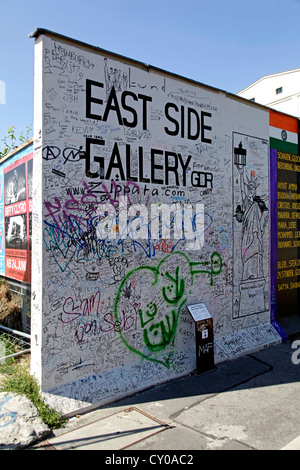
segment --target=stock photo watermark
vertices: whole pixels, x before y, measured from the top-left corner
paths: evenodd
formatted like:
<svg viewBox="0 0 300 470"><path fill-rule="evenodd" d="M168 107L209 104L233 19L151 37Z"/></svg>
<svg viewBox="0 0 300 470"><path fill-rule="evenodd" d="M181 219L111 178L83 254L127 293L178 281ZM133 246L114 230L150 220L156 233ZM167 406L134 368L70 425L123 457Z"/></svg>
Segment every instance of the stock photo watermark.
<svg viewBox="0 0 300 470"><path fill-rule="evenodd" d="M204 245L204 204L198 204L194 207L188 204L181 205L180 203L168 204L160 203L152 204L148 207L142 204L135 204L129 205L126 196L119 201L118 211L116 212L115 207L110 204L106 204L104 213L102 208L99 220L96 220L96 230L98 239L108 239L112 240L119 239L130 238L134 240L155 240L159 239L164 240L184 240L186 244L186 248L190 250L196 250L201 249Z"/></svg>
<svg viewBox="0 0 300 470"><path fill-rule="evenodd" d="M295 349L295 351L293 352L291 360L294 365L299 365L300 363L300 339L293 341L292 345L291 346L292 349Z"/></svg>

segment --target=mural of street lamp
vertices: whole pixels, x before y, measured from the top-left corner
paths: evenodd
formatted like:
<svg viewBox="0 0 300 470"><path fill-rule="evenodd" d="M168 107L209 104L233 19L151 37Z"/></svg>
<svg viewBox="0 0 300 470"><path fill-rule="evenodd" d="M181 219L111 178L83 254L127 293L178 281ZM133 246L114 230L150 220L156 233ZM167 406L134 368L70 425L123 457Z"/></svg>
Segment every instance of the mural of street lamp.
<svg viewBox="0 0 300 470"><path fill-rule="evenodd" d="M257 189L260 184L253 169L250 173L250 179L247 175L245 170L247 166L247 151L240 142L238 147L234 147L234 164L240 176L240 203L237 205L234 217L238 223L242 224L241 237L241 248L242 276L239 287L240 294L239 307L239 315L243 315L251 313L251 304L255 300L256 307L256 311L265 311L264 292L264 288L265 282L263 264L263 239L268 218L269 211L263 199L256 194Z"/></svg>
<svg viewBox="0 0 300 470"><path fill-rule="evenodd" d="M238 147L236 148L234 148L234 164L237 166L245 166L246 164L246 158L247 150L243 148L242 143L243 142L240 142Z"/></svg>

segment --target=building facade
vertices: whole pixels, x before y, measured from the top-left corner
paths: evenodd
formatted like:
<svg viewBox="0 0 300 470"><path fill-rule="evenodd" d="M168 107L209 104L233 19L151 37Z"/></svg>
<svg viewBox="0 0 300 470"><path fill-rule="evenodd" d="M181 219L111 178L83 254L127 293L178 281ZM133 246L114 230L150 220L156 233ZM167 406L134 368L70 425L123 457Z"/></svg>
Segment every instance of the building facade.
<svg viewBox="0 0 300 470"><path fill-rule="evenodd" d="M265 76L240 91L237 95L252 101L258 103L287 114L300 118L300 69L293 70Z"/></svg>

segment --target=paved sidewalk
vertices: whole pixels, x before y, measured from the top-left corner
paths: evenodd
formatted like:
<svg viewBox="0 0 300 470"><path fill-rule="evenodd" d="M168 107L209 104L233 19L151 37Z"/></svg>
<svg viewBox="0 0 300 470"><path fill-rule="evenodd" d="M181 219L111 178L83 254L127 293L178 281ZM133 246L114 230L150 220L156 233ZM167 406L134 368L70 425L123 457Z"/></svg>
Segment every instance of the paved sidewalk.
<svg viewBox="0 0 300 470"><path fill-rule="evenodd" d="M291 348L291 341L235 360L220 364L211 371L198 375L191 375L153 388L117 402L102 407L78 417L71 418L64 429L56 430L46 439L29 449L34 450L90 450L94 449L110 451L127 450L123 455L130 456L130 451L143 450L154 451L237 450L279 450L300 449L300 365L293 364L292 355L296 350Z"/></svg>

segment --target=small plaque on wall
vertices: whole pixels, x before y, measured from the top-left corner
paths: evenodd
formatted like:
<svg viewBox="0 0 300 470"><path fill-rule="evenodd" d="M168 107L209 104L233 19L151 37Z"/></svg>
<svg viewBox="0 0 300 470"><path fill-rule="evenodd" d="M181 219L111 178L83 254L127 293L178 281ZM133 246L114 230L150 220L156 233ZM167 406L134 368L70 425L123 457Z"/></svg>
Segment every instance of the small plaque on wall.
<svg viewBox="0 0 300 470"><path fill-rule="evenodd" d="M211 316L206 307L204 303L197 303L199 304L195 304L187 306L187 308L189 312L193 318L195 322L196 322L210 318L211 318Z"/></svg>

